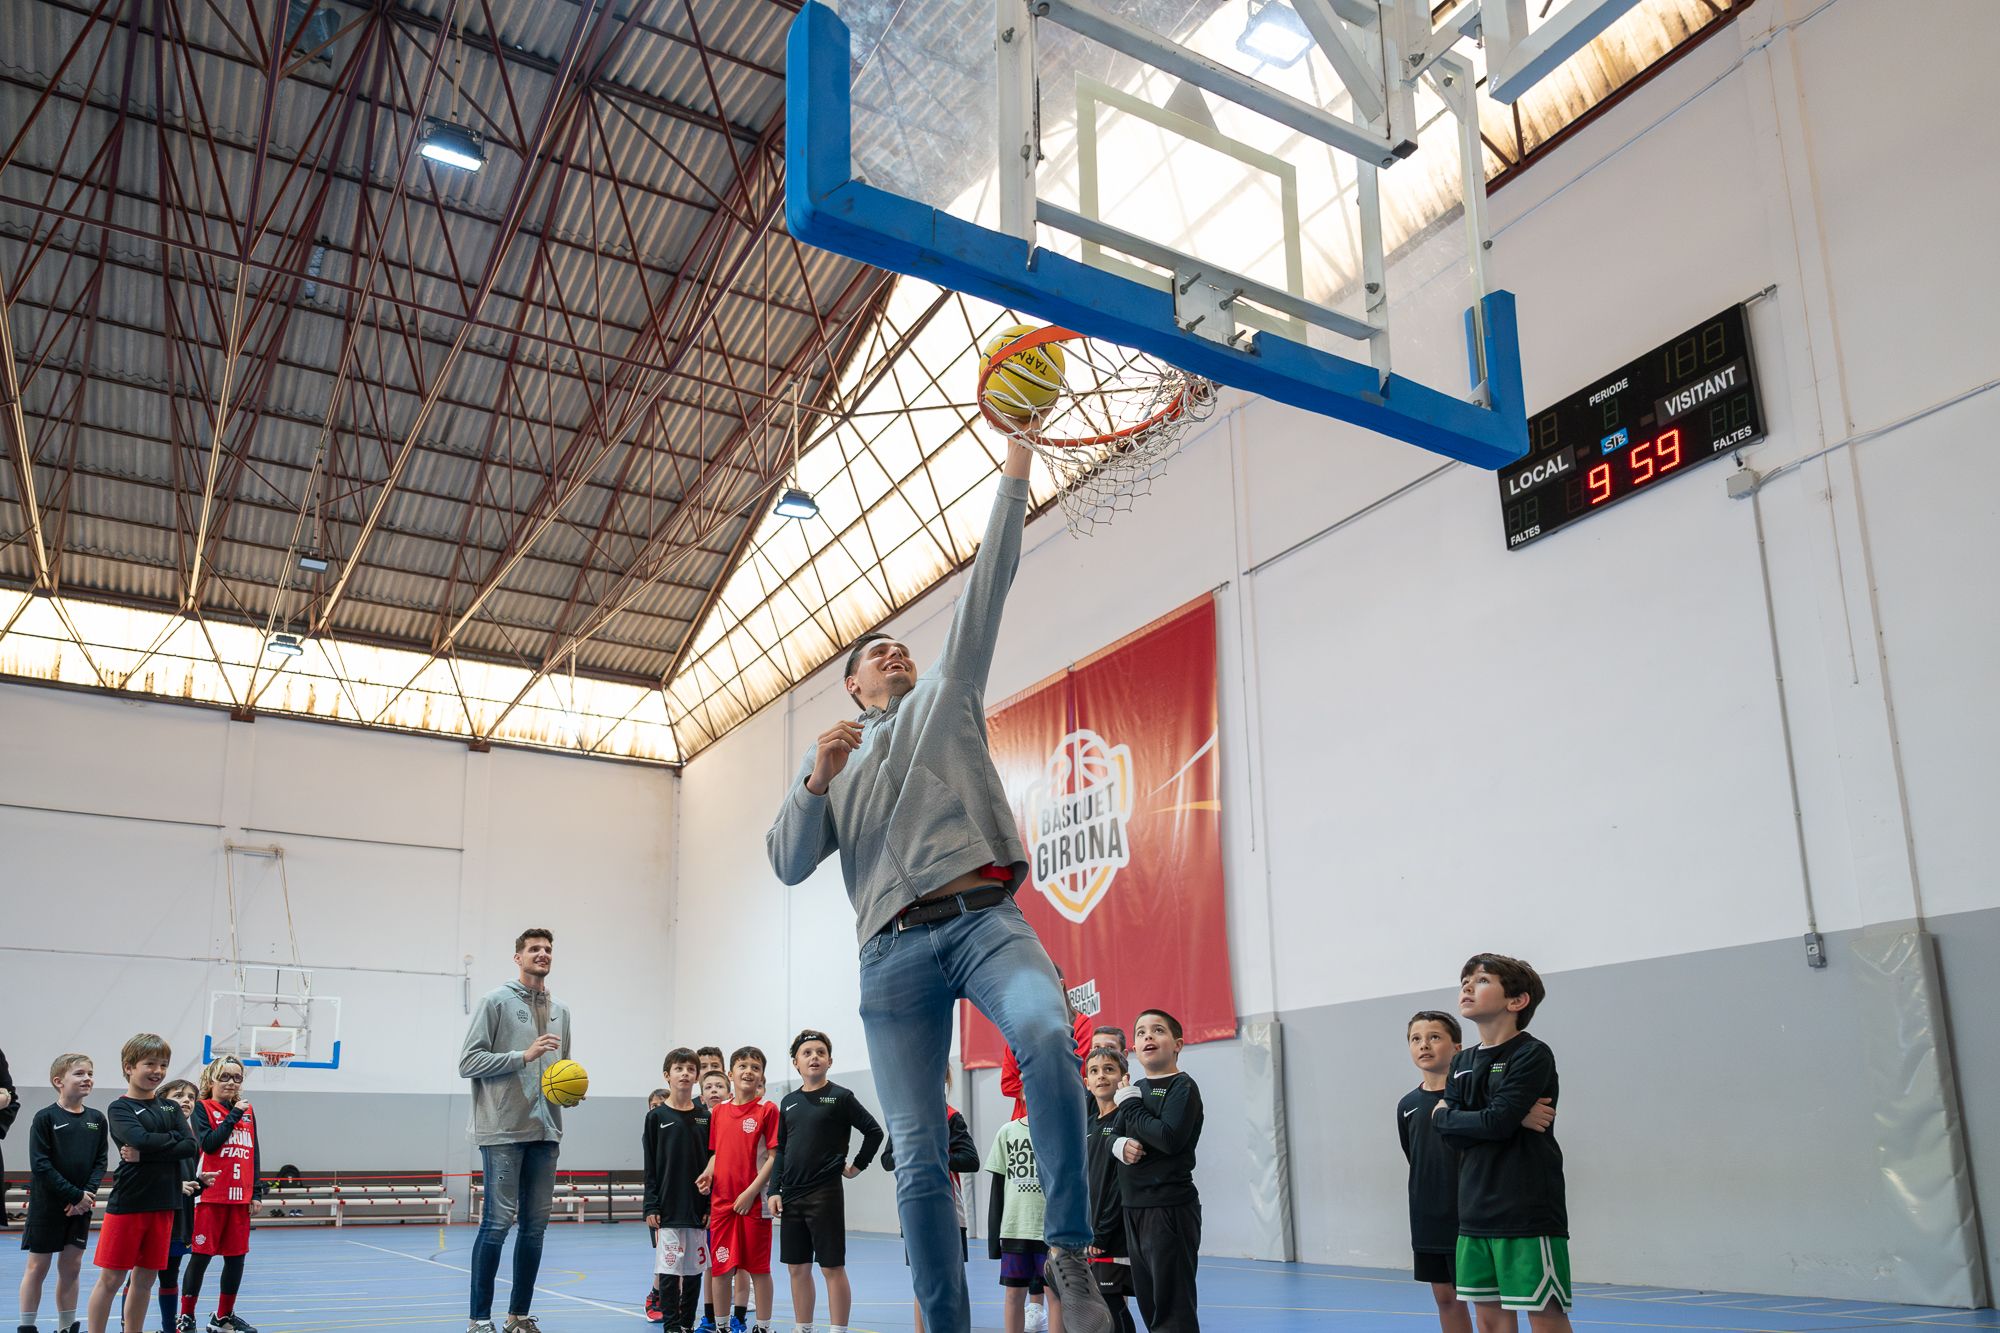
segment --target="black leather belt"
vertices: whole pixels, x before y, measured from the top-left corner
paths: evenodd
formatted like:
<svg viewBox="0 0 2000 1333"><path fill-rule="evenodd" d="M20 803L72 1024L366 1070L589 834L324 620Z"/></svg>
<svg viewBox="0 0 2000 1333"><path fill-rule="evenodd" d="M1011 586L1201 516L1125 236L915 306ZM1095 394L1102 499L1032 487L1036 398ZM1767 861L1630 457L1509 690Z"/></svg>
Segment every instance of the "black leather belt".
<svg viewBox="0 0 2000 1333"><path fill-rule="evenodd" d="M1006 900L1010 893L1004 885L966 890L946 897L922 901L902 911L880 933L899 932L910 927L947 920L993 907Z"/></svg>

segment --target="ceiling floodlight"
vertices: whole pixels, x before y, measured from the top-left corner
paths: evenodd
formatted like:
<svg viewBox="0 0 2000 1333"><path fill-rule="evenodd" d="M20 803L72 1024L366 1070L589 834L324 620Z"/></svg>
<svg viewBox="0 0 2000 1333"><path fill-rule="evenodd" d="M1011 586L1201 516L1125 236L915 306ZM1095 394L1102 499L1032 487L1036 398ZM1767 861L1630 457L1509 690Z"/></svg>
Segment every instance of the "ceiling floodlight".
<svg viewBox="0 0 2000 1333"><path fill-rule="evenodd" d="M318 573L326 572L330 567L330 563L327 558L314 552L307 551L299 554L297 560L298 566L301 570Z"/></svg>
<svg viewBox="0 0 2000 1333"><path fill-rule="evenodd" d="M268 651L282 655L295 657L303 654L303 647L298 635L287 633L280 633L273 636L267 646Z"/></svg>
<svg viewBox="0 0 2000 1333"><path fill-rule="evenodd" d="M455 123L430 118L423 133L419 151L427 159L448 166L472 172L478 171L486 163L483 143L479 135Z"/></svg>
<svg viewBox="0 0 2000 1333"><path fill-rule="evenodd" d="M816 517L819 511L816 501L811 495L797 488L787 488L781 494L774 507L774 513L778 516L803 520Z"/></svg>
<svg viewBox="0 0 2000 1333"><path fill-rule="evenodd" d="M1236 44L1239 51L1279 68L1290 68L1305 56L1313 46L1313 39L1296 12L1280 0L1268 0L1260 6L1253 1L1248 22Z"/></svg>

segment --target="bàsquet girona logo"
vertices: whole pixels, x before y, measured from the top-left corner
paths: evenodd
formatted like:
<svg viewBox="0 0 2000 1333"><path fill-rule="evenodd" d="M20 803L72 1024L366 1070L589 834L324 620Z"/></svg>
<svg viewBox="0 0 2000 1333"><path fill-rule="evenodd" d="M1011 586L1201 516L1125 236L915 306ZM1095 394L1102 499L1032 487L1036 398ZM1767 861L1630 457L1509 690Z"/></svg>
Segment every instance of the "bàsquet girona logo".
<svg viewBox="0 0 2000 1333"><path fill-rule="evenodd" d="M1119 871L1130 863L1129 825L1134 799L1133 761L1129 745L1110 743L1094 730L1081 729L1064 736L1046 761L1042 779L1027 792L1026 813L1031 845L1031 875L1035 886L1065 919L1080 925L1106 897Z"/></svg>

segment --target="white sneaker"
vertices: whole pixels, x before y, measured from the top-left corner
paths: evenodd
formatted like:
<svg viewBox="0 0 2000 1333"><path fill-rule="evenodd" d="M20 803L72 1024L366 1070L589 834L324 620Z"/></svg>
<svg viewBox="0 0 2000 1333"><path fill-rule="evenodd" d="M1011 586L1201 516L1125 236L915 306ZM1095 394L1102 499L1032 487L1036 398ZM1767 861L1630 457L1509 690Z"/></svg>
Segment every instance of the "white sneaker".
<svg viewBox="0 0 2000 1333"><path fill-rule="evenodd" d="M1048 1323L1046 1306L1030 1303L1026 1306L1026 1318L1025 1327L1026 1333L1046 1333Z"/></svg>

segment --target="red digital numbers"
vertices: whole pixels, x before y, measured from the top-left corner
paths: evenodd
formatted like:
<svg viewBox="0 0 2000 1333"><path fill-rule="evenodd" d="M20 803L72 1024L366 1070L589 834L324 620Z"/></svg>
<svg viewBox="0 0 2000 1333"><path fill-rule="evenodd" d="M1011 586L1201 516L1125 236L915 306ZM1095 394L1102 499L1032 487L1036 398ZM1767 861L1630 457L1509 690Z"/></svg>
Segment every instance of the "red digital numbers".
<svg viewBox="0 0 2000 1333"><path fill-rule="evenodd" d="M1586 484L1591 505L1601 504L1611 497L1612 487L1612 466L1607 462L1598 464L1590 469L1587 475Z"/></svg>
<svg viewBox="0 0 2000 1333"><path fill-rule="evenodd" d="M1681 440L1679 428L1673 428L1662 434L1653 445L1655 455L1659 460L1659 470L1663 473L1679 465L1682 460Z"/></svg>
<svg viewBox="0 0 2000 1333"><path fill-rule="evenodd" d="M1634 485L1642 484L1652 479L1656 470L1656 461L1652 453L1656 442L1648 441L1635 446L1631 452L1630 459Z"/></svg>

